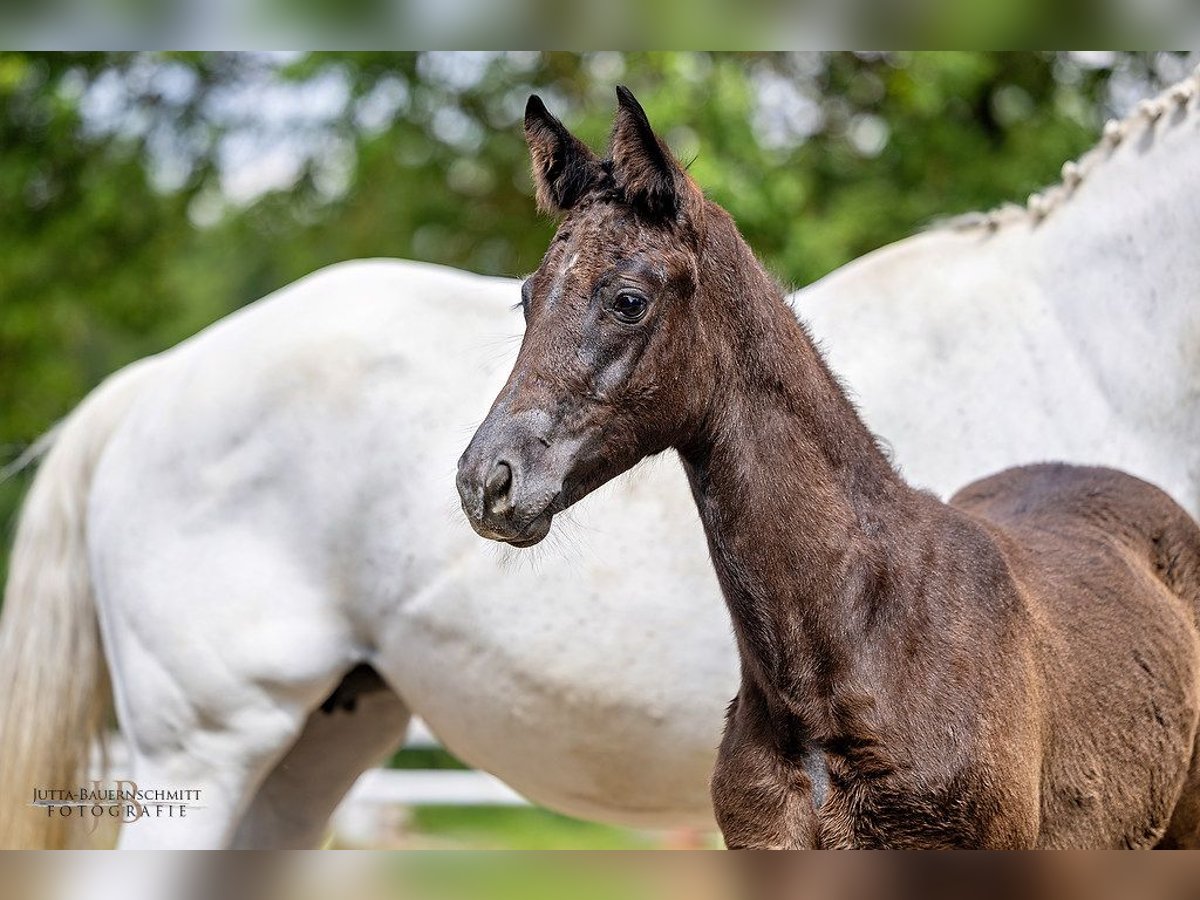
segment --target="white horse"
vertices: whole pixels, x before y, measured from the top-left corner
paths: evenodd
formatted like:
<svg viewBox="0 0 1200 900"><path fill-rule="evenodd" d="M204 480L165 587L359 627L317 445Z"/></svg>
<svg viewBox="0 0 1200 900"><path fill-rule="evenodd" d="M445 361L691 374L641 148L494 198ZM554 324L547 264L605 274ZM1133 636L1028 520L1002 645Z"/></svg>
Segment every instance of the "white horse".
<svg viewBox="0 0 1200 900"><path fill-rule="evenodd" d="M0 629L0 847L77 840L72 820L25 809L33 788L70 788L90 771L89 746L106 729L109 672L120 725L133 754L127 776L144 789L200 791L186 818L145 818L123 828L122 846L302 846L317 843L332 809L358 774L400 743L411 711L421 715L452 751L542 804L579 816L643 826L710 825L707 783L727 701L737 684L735 651L686 484L676 465L659 463L581 503L574 538L515 558L475 537L458 511L453 477L457 455L508 371L520 328L518 284L413 263L371 261L328 268L230 316L177 347L112 376L60 425L22 510ZM1017 209L921 235L865 257L797 295L796 300L876 429L888 435L908 478L945 493L979 473L1045 457L1115 465L1158 483L1194 511L1200 510L1200 253L1200 80L1194 76L1109 128L1099 147L1064 170L1063 184ZM316 712L350 668L372 665L391 688L360 696L356 711Z"/></svg>

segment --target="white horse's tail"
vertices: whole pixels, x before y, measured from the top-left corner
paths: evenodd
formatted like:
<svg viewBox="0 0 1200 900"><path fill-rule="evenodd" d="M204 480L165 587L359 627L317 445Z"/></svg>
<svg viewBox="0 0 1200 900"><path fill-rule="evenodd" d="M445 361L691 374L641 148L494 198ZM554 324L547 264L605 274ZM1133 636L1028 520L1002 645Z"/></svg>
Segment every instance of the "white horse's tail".
<svg viewBox="0 0 1200 900"><path fill-rule="evenodd" d="M78 790L88 770L90 755L109 725L111 698L108 671L102 650L88 564L85 528L87 502L95 469L105 447L150 371L162 361L152 357L121 370L96 389L39 444L49 448L24 502L15 538L0 623L0 849L60 847L84 842L87 832L78 815L69 818L31 807L35 789Z"/></svg>

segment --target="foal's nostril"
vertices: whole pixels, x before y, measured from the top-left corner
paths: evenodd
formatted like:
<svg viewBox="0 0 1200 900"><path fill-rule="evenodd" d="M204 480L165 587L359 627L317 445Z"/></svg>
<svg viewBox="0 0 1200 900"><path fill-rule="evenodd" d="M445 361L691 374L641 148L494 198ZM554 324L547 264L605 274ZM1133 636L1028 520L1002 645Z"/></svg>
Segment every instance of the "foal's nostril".
<svg viewBox="0 0 1200 900"><path fill-rule="evenodd" d="M484 496L490 512L494 515L503 515L512 510L511 494L512 478L512 469L508 463L501 461L495 465L485 484Z"/></svg>

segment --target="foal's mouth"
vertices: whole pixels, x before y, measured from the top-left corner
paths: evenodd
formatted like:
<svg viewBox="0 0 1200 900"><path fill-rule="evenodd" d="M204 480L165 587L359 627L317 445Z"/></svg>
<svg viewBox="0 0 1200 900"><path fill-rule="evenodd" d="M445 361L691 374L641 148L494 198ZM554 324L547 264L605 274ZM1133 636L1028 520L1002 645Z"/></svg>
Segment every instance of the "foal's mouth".
<svg viewBox="0 0 1200 900"><path fill-rule="evenodd" d="M490 540L507 544L516 548L525 549L540 543L550 532L553 518L558 509L559 495L556 495L535 515L517 528L507 528L508 523L491 522L468 515L469 522L478 535Z"/></svg>
<svg viewBox="0 0 1200 900"><path fill-rule="evenodd" d="M521 549L529 548L541 542L549 533L552 519L552 515L544 512L519 531L515 533L497 531L482 522L472 522L476 532L482 537Z"/></svg>
<svg viewBox="0 0 1200 900"><path fill-rule="evenodd" d="M502 539L504 543L519 549L525 549L534 546L542 541L549 534L549 523L547 522L545 529L539 533L532 536L522 538Z"/></svg>

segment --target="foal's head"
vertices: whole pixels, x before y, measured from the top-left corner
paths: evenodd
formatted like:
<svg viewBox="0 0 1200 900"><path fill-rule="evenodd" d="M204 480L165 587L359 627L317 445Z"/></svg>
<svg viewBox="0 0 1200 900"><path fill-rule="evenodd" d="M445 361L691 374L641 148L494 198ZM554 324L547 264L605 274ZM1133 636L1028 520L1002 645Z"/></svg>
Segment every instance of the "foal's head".
<svg viewBox="0 0 1200 900"><path fill-rule="evenodd" d="M511 376L459 462L458 484L464 511L481 536L529 547L547 535L553 515L649 455L687 442L706 418L718 377L714 332L721 325L701 283L704 255L714 251L705 225L724 224L733 234L727 215L706 200L653 131L641 106L627 89L618 88L619 105L608 157L601 160L564 128L535 95L528 104L524 121L539 206L560 218L558 230L537 271L525 281L521 294L527 330Z"/></svg>

